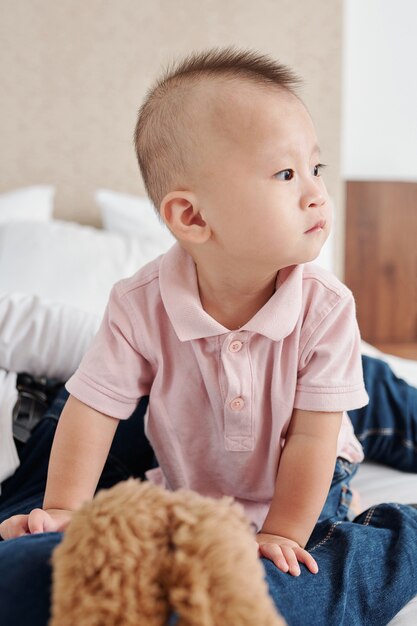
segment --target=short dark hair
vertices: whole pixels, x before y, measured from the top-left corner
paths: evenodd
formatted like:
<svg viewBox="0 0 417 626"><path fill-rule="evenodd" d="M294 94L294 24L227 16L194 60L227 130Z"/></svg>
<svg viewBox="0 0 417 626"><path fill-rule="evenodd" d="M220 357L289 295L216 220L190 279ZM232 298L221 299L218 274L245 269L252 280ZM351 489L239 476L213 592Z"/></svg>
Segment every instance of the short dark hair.
<svg viewBox="0 0 417 626"><path fill-rule="evenodd" d="M254 51L237 49L233 47L217 48L193 54L167 67L163 74L150 89L139 111L134 136L134 142L140 169L147 192L158 212L164 196L179 183L187 170L187 162L191 144L185 145L184 137L190 127L186 103L193 87L203 80L217 78L232 79L241 79L250 83L269 87L278 86L296 95L296 89L301 80L291 69L268 56Z"/></svg>

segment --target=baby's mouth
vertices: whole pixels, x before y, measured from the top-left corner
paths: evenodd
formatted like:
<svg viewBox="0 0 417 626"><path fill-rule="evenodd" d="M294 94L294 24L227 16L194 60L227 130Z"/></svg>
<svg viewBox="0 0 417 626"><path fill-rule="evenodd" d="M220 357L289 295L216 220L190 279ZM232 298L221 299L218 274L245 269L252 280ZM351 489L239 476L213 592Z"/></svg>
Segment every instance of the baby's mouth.
<svg viewBox="0 0 417 626"><path fill-rule="evenodd" d="M305 230L305 234L309 234L310 233L323 231L325 227L326 223L326 221L324 220L319 220L319 221L315 223L313 227L312 227L306 231Z"/></svg>

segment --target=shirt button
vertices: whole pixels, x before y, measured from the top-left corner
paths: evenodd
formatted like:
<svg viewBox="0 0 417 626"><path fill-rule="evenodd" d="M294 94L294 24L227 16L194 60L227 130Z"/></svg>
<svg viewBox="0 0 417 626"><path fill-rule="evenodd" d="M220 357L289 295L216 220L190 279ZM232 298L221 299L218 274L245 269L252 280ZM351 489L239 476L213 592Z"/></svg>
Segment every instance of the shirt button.
<svg viewBox="0 0 417 626"><path fill-rule="evenodd" d="M236 341L231 342L229 346L229 351L232 352L237 352L241 350L242 346L243 345L241 341L236 340Z"/></svg>
<svg viewBox="0 0 417 626"><path fill-rule="evenodd" d="M230 406L232 410L237 411L242 409L244 405L244 400L240 397L238 397L231 401Z"/></svg>

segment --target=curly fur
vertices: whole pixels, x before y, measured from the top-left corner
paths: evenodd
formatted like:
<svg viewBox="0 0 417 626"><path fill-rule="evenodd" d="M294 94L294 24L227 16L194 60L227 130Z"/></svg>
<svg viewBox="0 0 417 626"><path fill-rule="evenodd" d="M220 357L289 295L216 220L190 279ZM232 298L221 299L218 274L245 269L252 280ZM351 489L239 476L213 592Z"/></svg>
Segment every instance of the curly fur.
<svg viewBox="0 0 417 626"><path fill-rule="evenodd" d="M252 531L241 507L230 498L215 500L187 490L171 492L149 483L131 479L99 494L75 514L59 547L54 551L53 560L52 626L165 626L172 611L179 615L178 626L283 626L284 622L278 615L268 594L262 566L258 558Z"/></svg>

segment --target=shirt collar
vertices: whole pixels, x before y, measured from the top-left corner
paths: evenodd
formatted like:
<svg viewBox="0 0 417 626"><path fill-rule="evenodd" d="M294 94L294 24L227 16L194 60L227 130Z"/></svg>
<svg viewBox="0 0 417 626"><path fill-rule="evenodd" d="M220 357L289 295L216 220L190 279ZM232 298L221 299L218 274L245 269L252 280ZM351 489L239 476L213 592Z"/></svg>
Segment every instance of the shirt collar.
<svg viewBox="0 0 417 626"><path fill-rule="evenodd" d="M238 330L232 331L222 325L213 318L203 309L199 295L197 277L195 266L193 259L177 242L162 258L160 266L159 278L161 295L165 308L176 333L180 341L185 341L216 336L233 332L247 331L261 334L275 341L279 341L290 334L294 328L299 317L301 309L302 265L291 266L280 271L276 291L263 307L243 326Z"/></svg>

